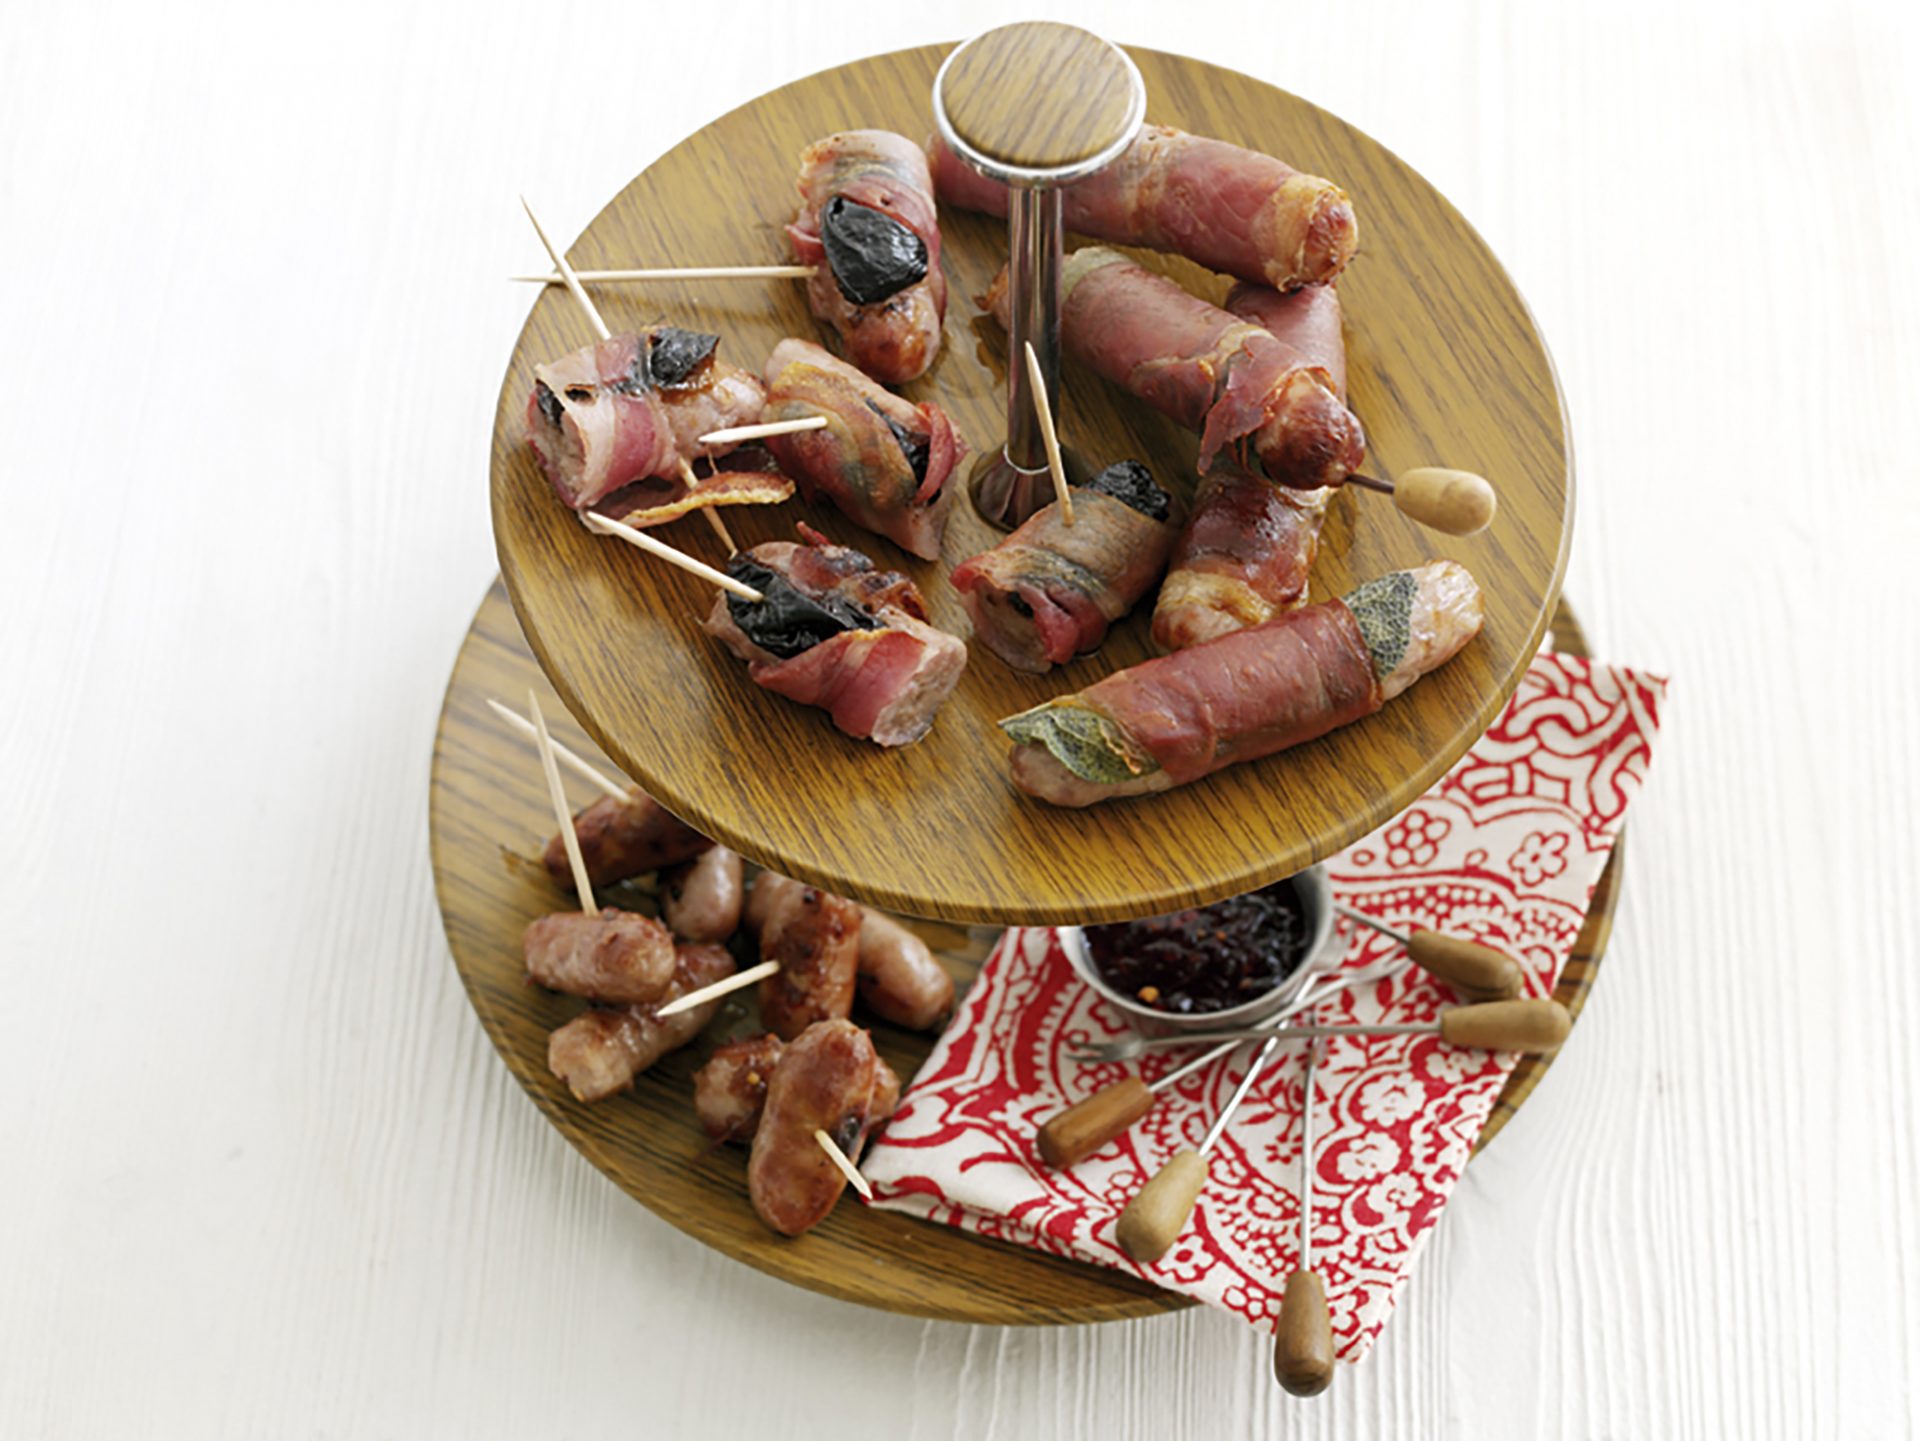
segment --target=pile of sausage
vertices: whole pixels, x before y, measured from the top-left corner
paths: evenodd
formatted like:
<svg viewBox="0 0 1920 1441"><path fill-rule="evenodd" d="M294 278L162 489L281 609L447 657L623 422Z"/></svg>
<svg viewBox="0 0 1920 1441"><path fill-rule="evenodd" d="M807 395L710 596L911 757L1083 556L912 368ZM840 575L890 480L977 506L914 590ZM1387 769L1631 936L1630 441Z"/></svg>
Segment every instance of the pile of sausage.
<svg viewBox="0 0 1920 1441"><path fill-rule="evenodd" d="M549 1037L548 1066L579 1100L593 1103L630 1088L640 1072L699 1037L720 1009L720 998L662 1018L666 1004L736 973L730 943L741 930L779 970L762 981L757 997L764 1033L726 1042L695 1075L694 1104L702 1127L717 1141L749 1144L748 1186L756 1212L774 1231L795 1236L825 1218L847 1182L814 1137L823 1130L852 1161L899 1102L900 1083L865 1031L849 1020L857 998L876 1018L906 1029L939 1027L954 1005L954 983L920 938L896 921L828 892L764 871L748 889L741 857L687 826L636 787L623 799L601 798L572 818L590 881L599 890L658 871L660 919L609 905L594 915L561 911L532 921L522 941L529 981L591 1002L589 1008ZM544 865L557 885L572 886L563 838L556 835L548 845Z"/></svg>

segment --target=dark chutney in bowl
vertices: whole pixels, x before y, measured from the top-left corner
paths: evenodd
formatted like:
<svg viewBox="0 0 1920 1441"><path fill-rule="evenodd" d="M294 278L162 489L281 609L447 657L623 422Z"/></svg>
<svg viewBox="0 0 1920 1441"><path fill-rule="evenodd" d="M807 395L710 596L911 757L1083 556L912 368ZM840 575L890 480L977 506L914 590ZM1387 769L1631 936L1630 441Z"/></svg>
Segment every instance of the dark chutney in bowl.
<svg viewBox="0 0 1920 1441"><path fill-rule="evenodd" d="M1258 1000L1290 977L1306 958L1314 927L1292 878L1213 905L1143 920L1083 928L1088 957L1100 978L1115 991L1157 1011L1186 1015L1223 1011Z"/></svg>

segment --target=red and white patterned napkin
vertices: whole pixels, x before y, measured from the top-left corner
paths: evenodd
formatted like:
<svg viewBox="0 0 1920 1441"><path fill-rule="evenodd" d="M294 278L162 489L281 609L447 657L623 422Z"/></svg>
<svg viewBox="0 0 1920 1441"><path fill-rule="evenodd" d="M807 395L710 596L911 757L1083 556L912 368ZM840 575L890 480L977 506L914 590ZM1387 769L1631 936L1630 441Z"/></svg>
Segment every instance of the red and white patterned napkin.
<svg viewBox="0 0 1920 1441"><path fill-rule="evenodd" d="M1009 930L862 1166L882 1206L1135 1273L1271 1328L1297 1255L1302 1042L1280 1049L1210 1156L1211 1179L1182 1238L1158 1264L1140 1267L1117 1249L1113 1227L1128 1198L1180 1147L1195 1146L1250 1059L1245 1050L1181 1083L1129 1132L1068 1172L1046 1168L1033 1150L1037 1126L1068 1104L1127 1075L1133 1066L1074 1064L1063 1052L1126 1031L1122 1020L1075 978L1050 929ZM1428 927L1486 942L1519 958L1544 995L1567 959L1628 804L1646 774L1666 681L1566 656L1542 654L1495 725L1441 783L1406 812L1327 863L1337 898L1401 928ZM1315 1263L1327 1285L1339 1355L1357 1361L1372 1345L1518 1057L1452 1048L1425 1036L1331 1041L1315 1081ZM1339 994L1315 1012L1320 1022L1427 1021L1454 998L1411 967L1392 979ZM1399 949L1374 931L1342 923L1346 966L1364 966ZM1149 1082L1187 1057L1177 1050L1136 1064Z"/></svg>

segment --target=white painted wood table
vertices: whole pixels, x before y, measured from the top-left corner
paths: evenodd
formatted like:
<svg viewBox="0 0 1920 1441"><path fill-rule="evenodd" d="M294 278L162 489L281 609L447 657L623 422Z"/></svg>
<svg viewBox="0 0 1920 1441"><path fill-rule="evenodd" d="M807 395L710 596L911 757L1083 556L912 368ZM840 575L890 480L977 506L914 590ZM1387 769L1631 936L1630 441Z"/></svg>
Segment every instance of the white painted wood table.
<svg viewBox="0 0 1920 1441"><path fill-rule="evenodd" d="M1920 1009L1920 678L1913 572L1920 561L1920 44L1896 8L1467 5L1101 6L548 7L469 2L412 6L0 8L0 636L0 954L0 1436L57 1436L1271 1436L1896 1437L1920 1428L1920 1142L1911 1028ZM502 277L540 262L514 195L524 189L569 237L626 179L689 130L768 87L855 55L948 37L1037 10L1247 70L1327 105L1408 157L1481 227L1534 306L1561 368L1580 465L1580 511L1569 589L1599 653L1674 674L1670 724L1631 830L1621 922L1575 1044L1463 1185L1376 1355L1318 1403L1290 1402L1267 1381L1265 1340L1213 1313L1075 1330L977 1330L867 1313L788 1288L707 1252L631 1202L569 1149L509 1079L464 1000L439 933L424 844L428 751L445 672L494 566L484 497L488 427L500 369L531 296Z"/></svg>

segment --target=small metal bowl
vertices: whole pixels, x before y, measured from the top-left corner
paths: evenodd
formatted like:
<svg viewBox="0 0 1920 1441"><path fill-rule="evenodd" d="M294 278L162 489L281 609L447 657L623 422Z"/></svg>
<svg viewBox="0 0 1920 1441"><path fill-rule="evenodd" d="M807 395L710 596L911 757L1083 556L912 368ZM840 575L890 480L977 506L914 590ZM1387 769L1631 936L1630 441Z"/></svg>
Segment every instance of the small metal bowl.
<svg viewBox="0 0 1920 1441"><path fill-rule="evenodd" d="M1082 927L1060 927L1057 932L1065 954L1079 977L1142 1034L1160 1036L1185 1031L1229 1029L1255 1024L1281 1010L1299 995L1311 976L1325 969L1334 959L1332 940L1334 917L1331 889L1323 866L1317 865L1290 878L1310 927L1305 955L1293 972L1264 995L1230 1008L1186 1014L1168 1012L1151 1007L1107 984L1094 966Z"/></svg>

